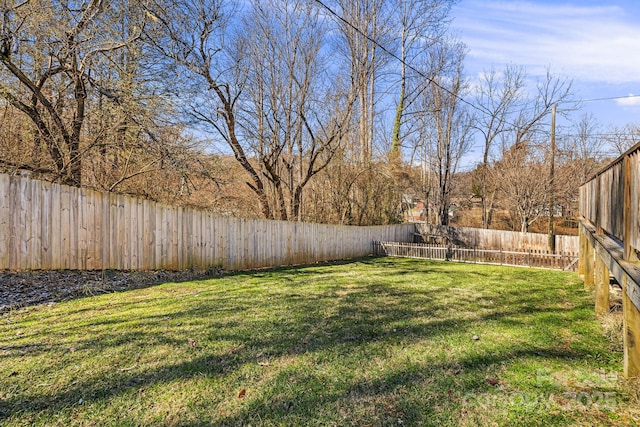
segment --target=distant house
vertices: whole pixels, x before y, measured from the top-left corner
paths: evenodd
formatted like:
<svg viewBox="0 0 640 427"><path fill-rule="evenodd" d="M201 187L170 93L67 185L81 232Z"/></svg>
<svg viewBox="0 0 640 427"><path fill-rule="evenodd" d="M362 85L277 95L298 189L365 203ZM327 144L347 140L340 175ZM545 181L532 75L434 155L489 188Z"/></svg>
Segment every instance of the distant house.
<svg viewBox="0 0 640 427"><path fill-rule="evenodd" d="M471 203L471 207L478 207L482 206L482 197L476 194L471 194L469 198L469 202Z"/></svg>
<svg viewBox="0 0 640 427"><path fill-rule="evenodd" d="M402 211L405 222L421 222L425 220L426 213L424 200L413 195L403 195L402 200Z"/></svg>

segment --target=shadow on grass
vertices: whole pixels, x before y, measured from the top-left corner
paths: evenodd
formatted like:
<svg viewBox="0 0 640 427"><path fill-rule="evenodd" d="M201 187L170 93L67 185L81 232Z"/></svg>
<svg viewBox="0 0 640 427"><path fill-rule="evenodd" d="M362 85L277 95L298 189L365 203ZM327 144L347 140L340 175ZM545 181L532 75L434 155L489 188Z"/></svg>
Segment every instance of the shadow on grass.
<svg viewBox="0 0 640 427"><path fill-rule="evenodd" d="M354 411L345 411L333 421L346 425L359 425L373 419L376 425L443 425L457 425L455 414L459 412L467 397L496 391L495 387L488 383L482 373L491 368L516 359L547 358L558 361L571 360L577 356L541 347L526 350L513 349L499 355L462 358L450 363L434 363L389 370L371 380L354 380L338 390L323 390L324 379L307 372L283 372L272 382L273 386L260 394L267 397L252 400L242 407L236 415L225 417L221 424L231 426L260 421L296 425L331 411L340 411L340 406L351 405L359 408ZM428 396L416 396L425 390L425 384L430 391ZM284 383L301 385L287 388L280 387ZM308 384L316 383L309 391ZM358 411L362 411L362 420L358 415ZM443 412L450 414L443 417Z"/></svg>
<svg viewBox="0 0 640 427"><path fill-rule="evenodd" d="M341 369L361 369L354 362L353 354L362 355L362 365L367 365L373 358L386 356L385 349L397 346L442 345L445 350L448 336L469 337L478 326L489 321L511 326L525 325L528 318L536 317L538 331L549 334L572 315L589 306L575 305L569 310L548 302L556 296L557 289L533 285L528 290L505 292L495 285L487 286L472 284L459 295L446 286L419 286L424 274L448 275L450 281L461 283L491 275L450 269L444 265L399 263L387 260L358 260L375 274L342 278L334 278L327 266L226 274L221 280L239 279L243 287L235 287L233 283L221 289L205 282L192 294L172 293L169 288L161 288L162 296L138 301L120 301L107 303L110 318L84 318L80 323L73 317L56 325L62 330L81 335L74 343L74 354L68 355L69 340L51 344L44 336L52 331L33 332L34 343L6 347L2 360L55 353L62 370L75 357L80 358L118 347L139 347L151 352L162 346L174 349L182 361L151 368L109 370L105 367L68 384L53 394L32 389L0 401L0 420L19 414L62 411L82 400L89 404L153 386L196 377L223 379L249 365L255 365L262 359L276 360L285 356L321 358L340 364L343 356L351 361ZM362 405L363 420L345 409L346 422L351 424L373 419L380 424L394 424L399 418L410 423L427 423L437 407L459 408L461 394L492 390L484 379L487 369L516 359L537 358L557 360L590 358L588 350L558 349L553 338L540 343L508 341L497 350L471 351L451 358L432 356L418 363L410 363L372 374L366 380L359 377L341 378L294 365L282 367L260 392L260 396L249 400L233 415L223 416L219 422L230 425L239 425L254 421L256 416L286 424L311 419L320 412L334 418L344 405ZM431 396L411 398L406 390L430 390ZM412 275L418 283L396 283L396 278ZM190 348L186 338L197 336L198 344ZM126 322L135 322L134 328L120 328ZM94 333L80 334L89 327ZM332 265L349 266L353 263L338 263Z"/></svg>

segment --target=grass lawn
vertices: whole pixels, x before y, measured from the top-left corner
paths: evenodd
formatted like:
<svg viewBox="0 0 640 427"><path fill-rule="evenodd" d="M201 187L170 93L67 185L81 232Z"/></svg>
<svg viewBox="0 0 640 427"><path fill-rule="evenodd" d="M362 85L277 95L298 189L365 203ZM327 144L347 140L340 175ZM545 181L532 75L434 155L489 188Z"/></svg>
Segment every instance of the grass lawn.
<svg viewBox="0 0 640 427"><path fill-rule="evenodd" d="M386 258L373 258L347 263L231 274L215 279L165 285L74 300L52 305L26 308L0 315L0 425L299 425L394 426L559 425L635 425L640 422L639 383L622 380L622 356L604 336L602 327L594 313L592 300L574 273Z"/></svg>

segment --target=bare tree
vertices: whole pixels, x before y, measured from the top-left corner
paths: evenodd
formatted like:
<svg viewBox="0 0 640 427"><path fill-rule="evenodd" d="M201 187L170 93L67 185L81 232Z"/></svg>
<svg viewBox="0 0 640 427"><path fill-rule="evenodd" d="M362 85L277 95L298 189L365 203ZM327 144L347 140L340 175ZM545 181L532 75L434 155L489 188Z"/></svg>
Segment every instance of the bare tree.
<svg viewBox="0 0 640 427"><path fill-rule="evenodd" d="M510 147L514 147L514 153L508 162L497 162L494 168L505 167L519 163L528 170L537 170L537 174L545 176L546 180L544 185L531 182L535 189L523 190L520 185L520 177L505 172L497 185L501 188L503 195L517 210L522 230L526 231L544 209L544 205L536 206L541 200L554 200L556 189L552 182L548 182L550 178L549 169L555 154L549 144L550 114L555 105L564 104L565 108L558 109L559 114L565 114L571 109L572 85L572 80L553 75L548 68L545 76L537 81L534 96L520 106L516 116L512 121L514 125L511 132L501 134L504 142L503 153L511 153ZM549 193L544 197L539 197L537 191L542 187ZM547 165L547 172L538 169L540 164ZM535 153L537 157L544 160L536 160L531 157ZM511 184L505 180L515 180Z"/></svg>
<svg viewBox="0 0 640 427"><path fill-rule="evenodd" d="M607 136L603 139L610 144L615 151L616 154L621 155L629 149L640 142L640 125L631 123L630 123L622 127L612 127L606 130Z"/></svg>
<svg viewBox="0 0 640 427"><path fill-rule="evenodd" d="M525 143L519 143L511 146L504 146L501 159L494 164L490 171L495 177L499 190L502 194L504 203L509 209L515 229L526 233L532 224L544 215L548 194L548 188L547 169L545 165L544 158L529 145Z"/></svg>
<svg viewBox="0 0 640 427"><path fill-rule="evenodd" d="M406 118L406 113L411 107L425 88L425 79L417 72L421 61L428 50L442 39L448 23L448 16L453 0L402 0L397 3L394 15L395 26L399 27L399 56L400 62L399 91L393 125L390 153L390 161L397 163L401 158L401 150L403 135L402 129ZM427 75L431 75L430 70L423 70Z"/></svg>
<svg viewBox="0 0 640 427"><path fill-rule="evenodd" d="M273 206L279 218L300 220L303 191L312 178L329 164L338 148L347 129L353 98L349 99L349 87L341 87L338 75L328 65L328 61L321 52L325 41L326 28L317 9L310 3L302 0L286 2L271 0L253 2L253 15L245 21L243 45L248 50L240 65L247 70L246 98L241 101L243 113L240 125L244 129L247 142L259 163L259 167L271 186L274 194Z"/></svg>
<svg viewBox="0 0 640 427"><path fill-rule="evenodd" d="M548 132L550 113L554 105L564 104L564 108L558 108L558 114L567 114L572 108L569 102L573 94L573 80L553 75L550 69L547 69L543 78L537 80L534 95L521 105L513 122L513 144L526 143L533 143L541 140L540 135L544 135L543 141L547 142L546 136Z"/></svg>
<svg viewBox="0 0 640 427"><path fill-rule="evenodd" d="M227 25L232 12L229 4L223 0L202 0L194 2L183 0L158 0L149 5L146 12L151 15L156 25L154 29L147 32L147 41L165 58L169 60L165 65L169 71L176 69L175 76L188 75L191 87L181 86L183 96L188 93L190 99L184 102L188 114L197 125L203 126L205 130L213 129L226 143L233 153L236 160L248 174L250 179L246 183L255 194L263 216L268 219L273 217L267 194L264 179L250 159L238 135L237 110L246 79L246 71L238 67L239 57L245 48L241 45L230 47L226 42L228 34Z"/></svg>
<svg viewBox="0 0 640 427"><path fill-rule="evenodd" d="M439 71L438 76L429 86L424 98L424 136L432 143L430 166L434 172L436 188L435 194L436 220L440 225L448 225L453 183L453 176L456 172L461 158L471 147L470 135L472 123L472 117L466 109L461 97L467 89L463 74L463 63L466 47L458 42L438 45L430 55L431 68Z"/></svg>
<svg viewBox="0 0 640 427"><path fill-rule="evenodd" d="M329 163L346 133L353 96L349 97L349 86L341 83L339 69L328 64L322 49L325 42L325 23L314 4L304 1L285 2L277 0L244 4L244 19L234 17L232 5L220 0L204 0L197 2L168 0L156 3L150 13L156 18L159 34L149 33L149 40L168 60L167 69L177 68L192 81L191 101L185 102L186 112L197 126L207 132L213 130L224 140L250 178L247 184L257 197L263 218L300 219L304 189L313 177Z"/></svg>
<svg viewBox="0 0 640 427"><path fill-rule="evenodd" d="M559 145L559 159L561 163L571 165L574 173L574 184L577 195L577 187L591 178L598 168L600 163L599 159L604 157L605 141L600 135L602 133L600 125L595 117L589 113L585 113L580 116L578 121L571 126L568 130L569 136L562 139Z"/></svg>
<svg viewBox="0 0 640 427"><path fill-rule="evenodd" d="M12 108L28 119L33 130L33 154L31 159L10 157L10 151L4 151L1 161L7 166L19 159L15 167L30 169L51 180L77 186L85 185L108 190L122 189L122 184L141 175L159 170L170 152L184 154L184 144L168 143L159 136L171 134L171 141L185 141L175 135L180 131L174 126L154 122L168 111L166 102L152 89L158 85L151 83L152 63L142 47L140 36L149 18L143 12L144 2L107 2L96 0L77 2L50 2L28 0L9 6L6 1L2 13L2 48L0 52L0 74L4 77L0 87L0 97Z"/></svg>
<svg viewBox="0 0 640 427"><path fill-rule="evenodd" d="M386 44L389 28L387 24L390 18L389 3L385 0L338 0L338 10L344 20L337 23L343 38L342 49L349 63L351 86L354 95L357 101L357 107L354 111L357 127L355 151L361 163L368 167L372 159L374 142L374 124L376 113L376 92L380 75L384 66L389 60L388 56L382 53L379 44Z"/></svg>
<svg viewBox="0 0 640 427"><path fill-rule="evenodd" d="M89 76L93 62L100 53L120 48L120 44L101 38L96 30L107 7L101 0L91 0L75 6L67 3L36 1L10 2L2 10L2 27L0 31L0 61L2 65L3 81L0 85L0 96L9 104L27 116L36 129L37 137L44 145L51 159L54 179L70 185L80 186L82 177L80 140L86 113L85 107L89 89ZM42 25L42 22L55 21L58 25Z"/></svg>
<svg viewBox="0 0 640 427"><path fill-rule="evenodd" d="M175 190L176 195L182 194L193 176L201 171L195 158L201 153L196 142L184 132L184 125L175 122L176 109L170 104L165 86L158 84L155 65L156 59L141 41L140 32L151 18L144 11L145 2L115 2L113 8L106 11L104 20L110 24L107 28L99 28L104 39L128 41L115 51L103 52L100 56L101 61L95 61L87 80L93 90L86 102L87 113L84 127L83 150L86 154L83 165L84 184L109 191L126 192L156 199L158 187L144 185L149 174L157 183L160 177L172 177L172 181L161 179L164 183L163 188Z"/></svg>
<svg viewBox="0 0 640 427"><path fill-rule="evenodd" d="M479 174L480 183L479 187L482 204L482 228L488 228L491 224L493 205L495 198L495 188L489 188L488 170L491 151L499 137L506 132L512 130L512 126L509 120L522 100L525 83L525 68L510 65L505 68L503 72L499 73L494 69L484 72L481 77L477 88L476 103L485 113L478 114L474 127L481 134L484 143L483 150L482 164L480 165Z"/></svg>

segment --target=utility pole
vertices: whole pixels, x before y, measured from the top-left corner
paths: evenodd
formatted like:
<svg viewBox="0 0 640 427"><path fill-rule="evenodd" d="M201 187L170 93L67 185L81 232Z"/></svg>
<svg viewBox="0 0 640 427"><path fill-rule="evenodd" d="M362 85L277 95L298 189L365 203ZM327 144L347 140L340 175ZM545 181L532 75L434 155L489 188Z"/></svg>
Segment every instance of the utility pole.
<svg viewBox="0 0 640 427"><path fill-rule="evenodd" d="M554 216L555 194L554 172L555 152L556 148L555 139L556 105L552 106L551 129L550 166L549 185L549 203L548 207L549 211L548 230L548 248L551 253L555 253L555 245L554 222L553 224Z"/></svg>

